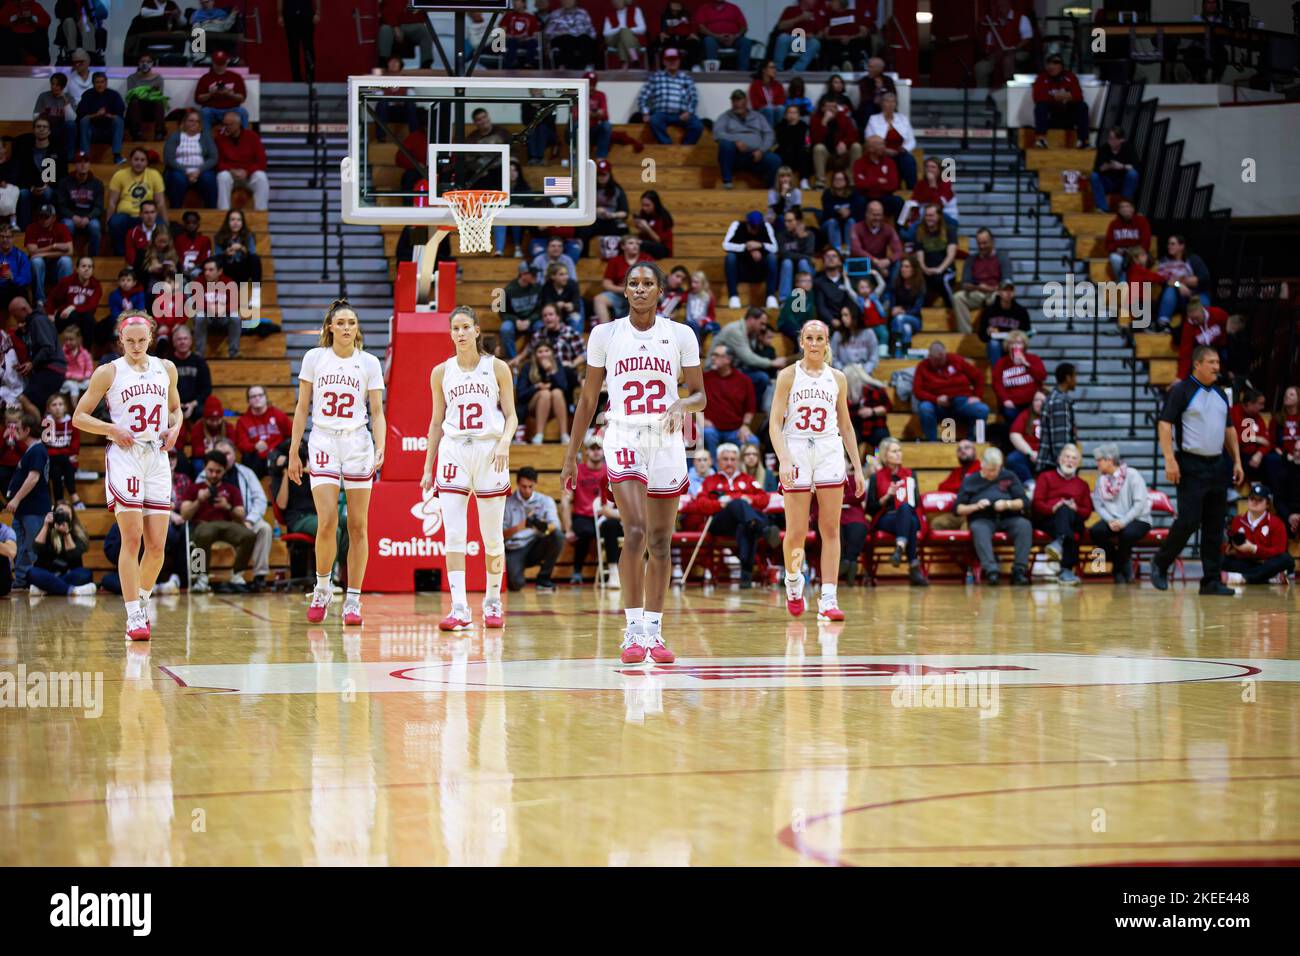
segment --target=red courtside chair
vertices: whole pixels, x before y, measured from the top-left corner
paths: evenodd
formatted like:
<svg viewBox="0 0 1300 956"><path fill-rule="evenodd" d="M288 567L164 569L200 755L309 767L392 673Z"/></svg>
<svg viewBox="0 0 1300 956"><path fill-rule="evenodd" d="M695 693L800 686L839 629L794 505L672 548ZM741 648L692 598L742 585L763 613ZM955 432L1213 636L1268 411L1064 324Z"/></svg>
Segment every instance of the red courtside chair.
<svg viewBox="0 0 1300 956"><path fill-rule="evenodd" d="M969 530L965 527L951 530L934 529L926 520L923 534L919 542L922 565L928 576L928 556L930 551L934 550L951 552L955 561L960 565L979 567L974 557L973 540ZM935 491L922 493L921 504L925 515L951 513L955 509L957 494L950 492Z"/></svg>
<svg viewBox="0 0 1300 956"><path fill-rule="evenodd" d="M1141 554L1153 555L1163 546L1169 535L1169 526L1152 528L1131 550L1134 563L1134 580L1141 580ZM1158 514L1167 515L1172 519L1176 513L1171 500L1166 493L1158 490L1149 490L1152 516ZM1186 571L1182 558L1176 558L1174 564L1174 577L1178 580L1186 581Z"/></svg>

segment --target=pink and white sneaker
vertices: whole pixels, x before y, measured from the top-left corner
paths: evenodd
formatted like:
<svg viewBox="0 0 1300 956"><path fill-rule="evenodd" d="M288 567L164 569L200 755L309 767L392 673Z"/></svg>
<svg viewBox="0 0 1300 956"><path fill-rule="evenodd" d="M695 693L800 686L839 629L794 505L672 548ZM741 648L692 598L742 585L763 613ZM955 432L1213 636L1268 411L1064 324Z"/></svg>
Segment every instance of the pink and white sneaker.
<svg viewBox="0 0 1300 956"><path fill-rule="evenodd" d="M360 601L355 599L345 600L342 611L343 622L345 626L361 626L363 622Z"/></svg>
<svg viewBox="0 0 1300 956"><path fill-rule="evenodd" d="M128 615L126 637L133 641L148 641L150 637L150 626L147 613L142 609L135 613Z"/></svg>
<svg viewBox="0 0 1300 956"><path fill-rule="evenodd" d="M441 631L455 631L467 629L472 626L472 615L469 607L464 605L453 605L451 613L438 624Z"/></svg>
<svg viewBox="0 0 1300 956"><path fill-rule="evenodd" d="M639 664L645 661L648 649L648 639L639 624L635 624L626 628L621 648L621 662L625 664Z"/></svg>
<svg viewBox="0 0 1300 956"><path fill-rule="evenodd" d="M504 627L504 616L502 604L499 600L495 601L485 601L483 607L483 615L484 625L486 628L499 629Z"/></svg>
<svg viewBox="0 0 1300 956"><path fill-rule="evenodd" d="M842 610L838 608L836 597L832 596L828 598L822 598L819 600L817 620L823 622L841 622L845 620L845 616Z"/></svg>
<svg viewBox="0 0 1300 956"><path fill-rule="evenodd" d="M665 644L659 631L646 636L648 643L648 652L651 659L657 664L669 664L675 662L675 655Z"/></svg>
<svg viewBox="0 0 1300 956"><path fill-rule="evenodd" d="M332 600L332 592L319 589L314 589L307 613L307 620L311 623L320 623L325 619L328 608Z"/></svg>
<svg viewBox="0 0 1300 956"><path fill-rule="evenodd" d="M804 577L800 575L796 593L795 589L787 582L786 584L787 600L787 611L794 617L798 617L802 615L806 609L806 605L804 597Z"/></svg>

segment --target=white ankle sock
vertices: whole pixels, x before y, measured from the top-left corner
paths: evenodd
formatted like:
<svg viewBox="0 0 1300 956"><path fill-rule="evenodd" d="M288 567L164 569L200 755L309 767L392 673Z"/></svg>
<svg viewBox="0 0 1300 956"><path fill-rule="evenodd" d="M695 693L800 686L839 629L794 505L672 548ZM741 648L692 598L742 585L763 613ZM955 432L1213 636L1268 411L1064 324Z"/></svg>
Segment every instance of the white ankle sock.
<svg viewBox="0 0 1300 956"><path fill-rule="evenodd" d="M151 598L152 589L139 589L138 591L139 597L141 601L147 601Z"/></svg>
<svg viewBox="0 0 1300 956"><path fill-rule="evenodd" d="M140 602L138 601L131 601L125 602L126 611L128 616L132 616L136 614L140 611Z"/></svg>
<svg viewBox="0 0 1300 956"><path fill-rule="evenodd" d="M466 606L467 600L465 579L466 573L464 570L457 571L453 570L448 571L448 579L452 597L453 606Z"/></svg>
<svg viewBox="0 0 1300 956"><path fill-rule="evenodd" d="M316 575L316 589L327 593L332 592L332 585L329 573L323 575L319 574Z"/></svg>
<svg viewBox="0 0 1300 956"><path fill-rule="evenodd" d="M787 572L785 576L785 582L788 594L795 595L800 594L803 586L803 576L799 573L792 574Z"/></svg>
<svg viewBox="0 0 1300 956"><path fill-rule="evenodd" d="M659 631L661 626L662 612L645 611L642 620L644 628L648 631L653 632Z"/></svg>
<svg viewBox="0 0 1300 956"><path fill-rule="evenodd" d="M625 608L626 622L628 626L641 623L643 619L643 608Z"/></svg>
<svg viewBox="0 0 1300 956"><path fill-rule="evenodd" d="M500 589L502 576L501 572L492 573L488 572L486 576L486 584L485 601L499 601L501 593Z"/></svg>
<svg viewBox="0 0 1300 956"><path fill-rule="evenodd" d="M352 588L350 587L346 589L346 599L351 600L355 599L358 603L360 602L361 592L359 588Z"/></svg>
<svg viewBox="0 0 1300 956"><path fill-rule="evenodd" d="M821 596L823 600L827 598L835 598L837 593L837 585L833 584L823 584L821 587Z"/></svg>

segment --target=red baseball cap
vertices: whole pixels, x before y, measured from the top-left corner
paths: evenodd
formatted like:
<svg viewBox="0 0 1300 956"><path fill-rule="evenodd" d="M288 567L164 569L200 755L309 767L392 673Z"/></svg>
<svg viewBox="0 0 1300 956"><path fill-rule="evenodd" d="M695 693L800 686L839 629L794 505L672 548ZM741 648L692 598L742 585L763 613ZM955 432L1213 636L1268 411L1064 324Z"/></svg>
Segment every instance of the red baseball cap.
<svg viewBox="0 0 1300 956"><path fill-rule="evenodd" d="M90 157L88 153L82 151L78 151L73 158L74 162L90 161Z"/></svg>
<svg viewBox="0 0 1300 956"><path fill-rule="evenodd" d="M605 173L610 172L611 166L607 159L602 159L597 160L596 167L598 173Z"/></svg>
<svg viewBox="0 0 1300 956"><path fill-rule="evenodd" d="M229 60L229 55L223 50L218 50L213 53L211 59L214 64L226 64Z"/></svg>
<svg viewBox="0 0 1300 956"><path fill-rule="evenodd" d="M598 77L596 71L589 71L583 74L583 78L587 80L593 86L597 83Z"/></svg>
<svg viewBox="0 0 1300 956"><path fill-rule="evenodd" d="M666 48L663 53L663 59L667 60L670 59L680 59L680 52L675 48Z"/></svg>

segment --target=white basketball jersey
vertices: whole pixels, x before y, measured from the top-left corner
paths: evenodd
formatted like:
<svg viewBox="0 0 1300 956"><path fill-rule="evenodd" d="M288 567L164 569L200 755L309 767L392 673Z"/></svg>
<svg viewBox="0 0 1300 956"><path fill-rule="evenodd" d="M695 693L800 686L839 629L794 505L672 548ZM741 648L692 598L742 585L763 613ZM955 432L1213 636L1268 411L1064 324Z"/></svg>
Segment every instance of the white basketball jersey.
<svg viewBox="0 0 1300 956"><path fill-rule="evenodd" d="M685 325L657 315L655 325L643 332L635 329L629 316L596 327L590 334L588 342L587 365L604 368L610 404L607 419L611 422L636 426L661 424L664 412L679 398L678 381L681 368L700 366L699 345L694 333Z"/></svg>
<svg viewBox="0 0 1300 956"><path fill-rule="evenodd" d="M124 356L113 361L115 377L106 397L110 416L113 423L128 430L137 441L158 441L167 431L168 415L169 377L162 359L149 355L147 368L143 371L132 368Z"/></svg>
<svg viewBox="0 0 1300 956"><path fill-rule="evenodd" d="M443 380L442 385L446 411L443 423L443 433L453 437L500 438L504 428L504 415L500 407L500 393L495 373L493 356L483 355L472 370L466 372L459 364L455 355L443 363Z"/></svg>
<svg viewBox="0 0 1300 956"><path fill-rule="evenodd" d="M312 385L312 426L336 430L349 431L365 427L368 420L368 393L372 390L384 388L382 368L377 357L358 349L346 358L341 357L330 347L318 347L309 351L303 358L299 379Z"/></svg>
<svg viewBox="0 0 1300 956"><path fill-rule="evenodd" d="M839 438L837 407L838 389L832 369L829 365L824 365L819 376L810 375L799 361L795 366L795 377L790 391L787 412L782 433L788 437L815 438Z"/></svg>

